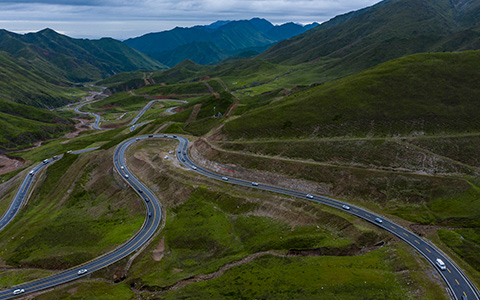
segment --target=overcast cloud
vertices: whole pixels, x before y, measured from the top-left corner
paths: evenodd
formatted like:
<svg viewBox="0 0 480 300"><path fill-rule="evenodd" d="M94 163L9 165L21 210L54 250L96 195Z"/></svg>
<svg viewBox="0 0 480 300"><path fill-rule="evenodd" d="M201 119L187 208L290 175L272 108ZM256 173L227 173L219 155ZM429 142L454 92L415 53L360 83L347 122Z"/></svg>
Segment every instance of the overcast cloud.
<svg viewBox="0 0 480 300"><path fill-rule="evenodd" d="M378 0L206 0L79 0L0 0L1 9L0 14L0 28L20 33L37 31L48 27L67 35L78 38L91 38L110 37L121 39L139 36L149 32L155 32L172 29L177 26L184 27L209 24L217 20L238 20L256 17L264 18L275 24L281 24L287 22L293 22L305 24L315 22L324 22L337 15L370 6L380 1Z"/></svg>

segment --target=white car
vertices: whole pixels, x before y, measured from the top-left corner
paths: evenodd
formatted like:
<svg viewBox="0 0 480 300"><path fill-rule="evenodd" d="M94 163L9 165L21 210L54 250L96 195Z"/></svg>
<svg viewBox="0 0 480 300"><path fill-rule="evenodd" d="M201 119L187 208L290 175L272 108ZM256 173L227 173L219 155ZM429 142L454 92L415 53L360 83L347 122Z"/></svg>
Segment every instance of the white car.
<svg viewBox="0 0 480 300"><path fill-rule="evenodd" d="M313 195L309 194L307 194L306 197L310 199L313 199Z"/></svg>
<svg viewBox="0 0 480 300"><path fill-rule="evenodd" d="M192 166L193 171L194 170L197 170L197 167L196 166Z"/></svg>
<svg viewBox="0 0 480 300"><path fill-rule="evenodd" d="M350 210L350 207L347 205L342 205L342 208L346 210Z"/></svg>
<svg viewBox="0 0 480 300"><path fill-rule="evenodd" d="M124 178L129 178L129 175L127 174L123 175L126 177Z"/></svg>
<svg viewBox="0 0 480 300"><path fill-rule="evenodd" d="M256 186L260 185L256 182L252 182L252 184L251 182L252 186Z"/></svg>
<svg viewBox="0 0 480 300"><path fill-rule="evenodd" d="M383 220L379 218L376 218L375 221L376 222L381 224L382 222L383 224Z"/></svg>
<svg viewBox="0 0 480 300"><path fill-rule="evenodd" d="M29 175L32 176L35 174L33 170L29 172Z"/></svg>
<svg viewBox="0 0 480 300"><path fill-rule="evenodd" d="M78 271L77 274L80 275L87 273L89 271L86 269L82 269Z"/></svg>
<svg viewBox="0 0 480 300"><path fill-rule="evenodd" d="M119 167L123 170L124 170L124 166Z"/></svg>
<svg viewBox="0 0 480 300"><path fill-rule="evenodd" d="M13 291L13 294L16 295L20 294L26 291L23 289L17 289Z"/></svg>
<svg viewBox="0 0 480 300"><path fill-rule="evenodd" d="M223 176L225 177L222 177L223 180L228 181L229 179L230 178Z"/></svg>

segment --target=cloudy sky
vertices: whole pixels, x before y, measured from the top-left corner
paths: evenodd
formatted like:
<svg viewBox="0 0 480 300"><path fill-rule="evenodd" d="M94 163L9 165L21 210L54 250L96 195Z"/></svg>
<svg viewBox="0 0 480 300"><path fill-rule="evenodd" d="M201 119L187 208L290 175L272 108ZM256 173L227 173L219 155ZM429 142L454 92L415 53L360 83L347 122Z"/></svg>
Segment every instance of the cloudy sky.
<svg viewBox="0 0 480 300"><path fill-rule="evenodd" d="M304 24L316 21L320 23L340 14L375 4L381 0L142 0L4 0L0 0L0 28L19 33L37 31L48 27L67 35L78 38L91 38L110 37L121 39L138 36L150 32L155 32L172 29L177 26L184 27L208 24L218 20L232 20L249 19L253 17L265 18L275 24L279 24L291 21Z"/></svg>

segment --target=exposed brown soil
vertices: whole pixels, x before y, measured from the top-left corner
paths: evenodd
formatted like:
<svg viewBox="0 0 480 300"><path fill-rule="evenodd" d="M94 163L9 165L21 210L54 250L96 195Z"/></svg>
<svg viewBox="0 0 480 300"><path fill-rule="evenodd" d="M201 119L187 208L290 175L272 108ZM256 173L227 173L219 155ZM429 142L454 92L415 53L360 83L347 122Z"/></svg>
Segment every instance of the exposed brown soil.
<svg viewBox="0 0 480 300"><path fill-rule="evenodd" d="M215 157L218 153L217 149L212 148L210 144L203 139L199 139L192 144L190 153L194 161L195 161L202 166L224 175L230 175L235 174L235 177L253 181L259 181L274 185L306 192L312 192L324 194L329 194L329 187L313 182L291 178L274 173L254 170L248 170L232 164L226 165L208 159L208 157Z"/></svg>
<svg viewBox="0 0 480 300"><path fill-rule="evenodd" d="M67 139L73 138L79 135L81 132L86 131L90 129L90 127L88 124L90 121L88 119L78 118L72 118L75 120L80 121L76 124L75 125L75 131L66 134L62 137L60 137L60 139L63 138L69 138ZM61 143L66 143L69 141L65 141Z"/></svg>
<svg viewBox="0 0 480 300"><path fill-rule="evenodd" d="M164 239L162 239L156 248L156 249L152 251L152 257L154 261L159 261L163 258L165 249L165 244Z"/></svg>
<svg viewBox="0 0 480 300"><path fill-rule="evenodd" d="M0 175L8 173L18 169L22 167L25 162L23 159L19 158L11 158L5 155L0 155Z"/></svg>

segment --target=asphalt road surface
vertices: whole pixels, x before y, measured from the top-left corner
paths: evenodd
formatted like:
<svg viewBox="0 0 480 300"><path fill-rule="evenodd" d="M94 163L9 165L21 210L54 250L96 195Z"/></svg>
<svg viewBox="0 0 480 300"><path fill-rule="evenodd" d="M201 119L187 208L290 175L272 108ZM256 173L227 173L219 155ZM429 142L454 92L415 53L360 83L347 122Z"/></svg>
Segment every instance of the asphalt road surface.
<svg viewBox="0 0 480 300"><path fill-rule="evenodd" d="M161 224L162 214L161 205L155 194L140 182L128 169L124 155L127 148L136 141L154 138L172 138L179 141L179 146L176 153L176 157L182 164L201 175L228 183L279 193L319 203L342 210L365 220L393 234L411 246L426 258L443 278L455 299L461 300L463 296L469 299L480 300L478 291L466 276L452 260L434 245L388 219L359 207L324 196L305 193L289 189L228 177L197 166L190 158L188 154L188 140L182 136L160 134L162 135L150 135L131 138L119 144L114 153L114 167L122 177L138 194L146 206L146 220L140 231L127 242L113 251L80 266L56 274L45 278L22 284L0 292L0 299L8 299L14 297L13 291L17 289L23 289L25 294L56 286L88 275L93 272L124 258L134 252L152 237ZM434 262L438 257L445 262L445 270L441 270ZM18 193L26 194L22 186ZM28 174L25 180L31 183ZM88 270L80 275L79 270ZM13 200L11 207L16 205ZM17 212L21 202L17 206Z"/></svg>

